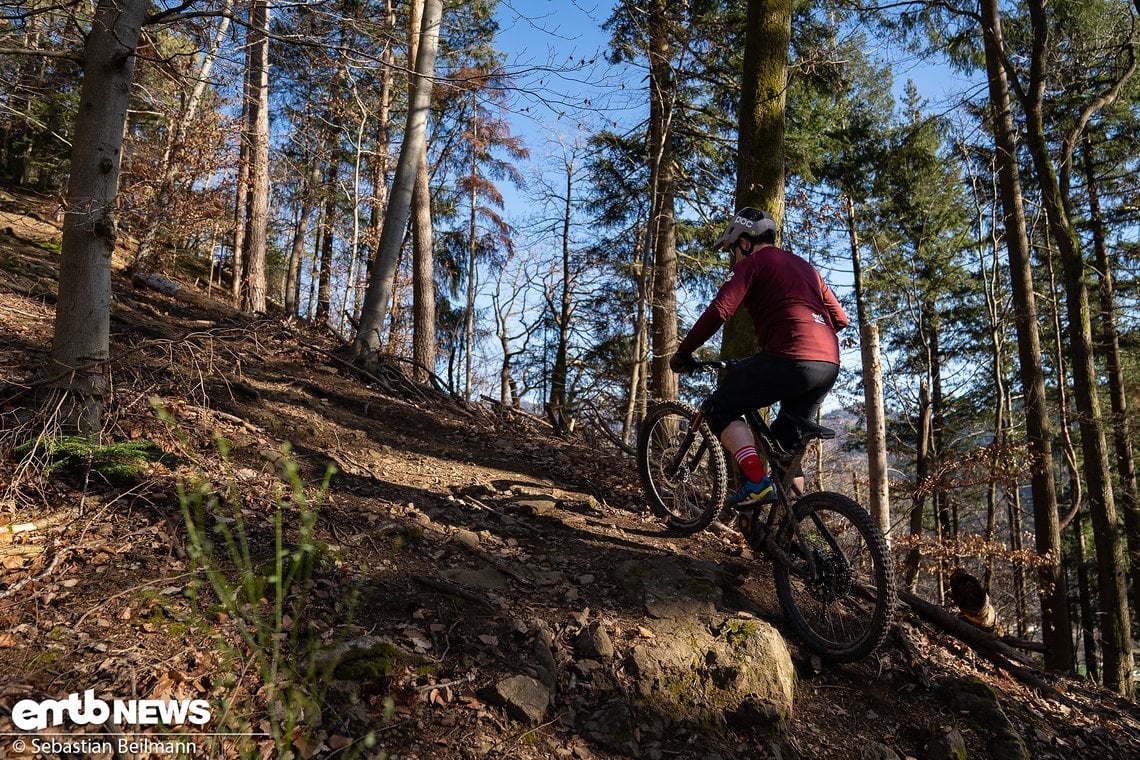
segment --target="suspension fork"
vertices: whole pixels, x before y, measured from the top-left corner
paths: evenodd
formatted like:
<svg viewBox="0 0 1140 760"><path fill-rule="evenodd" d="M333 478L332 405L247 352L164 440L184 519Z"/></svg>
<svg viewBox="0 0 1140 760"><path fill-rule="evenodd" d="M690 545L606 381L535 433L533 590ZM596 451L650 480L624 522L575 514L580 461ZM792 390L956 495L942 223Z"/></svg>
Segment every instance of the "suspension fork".
<svg viewBox="0 0 1140 760"><path fill-rule="evenodd" d="M670 478L674 477L684 462L685 457L696 436L699 429L703 423L704 415L703 409L698 409L696 415L691 419L689 428L684 438L678 447L677 452L672 461L667 464L666 475ZM690 464L698 462L709 445L707 440L702 440L701 445L691 459Z"/></svg>

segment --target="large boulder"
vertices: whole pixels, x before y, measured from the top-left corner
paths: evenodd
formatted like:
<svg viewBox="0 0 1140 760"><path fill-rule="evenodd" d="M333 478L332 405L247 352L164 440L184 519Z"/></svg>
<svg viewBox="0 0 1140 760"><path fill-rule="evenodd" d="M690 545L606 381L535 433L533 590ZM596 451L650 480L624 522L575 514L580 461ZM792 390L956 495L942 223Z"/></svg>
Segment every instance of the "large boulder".
<svg viewBox="0 0 1140 760"><path fill-rule="evenodd" d="M724 574L713 564L677 556L626 562L615 572L633 601L642 605L652 637L630 649L622 667L634 683L633 693L666 718L710 728L728 726L738 731L761 730L778 726L792 713L796 674L785 641L770 624L721 610Z"/></svg>

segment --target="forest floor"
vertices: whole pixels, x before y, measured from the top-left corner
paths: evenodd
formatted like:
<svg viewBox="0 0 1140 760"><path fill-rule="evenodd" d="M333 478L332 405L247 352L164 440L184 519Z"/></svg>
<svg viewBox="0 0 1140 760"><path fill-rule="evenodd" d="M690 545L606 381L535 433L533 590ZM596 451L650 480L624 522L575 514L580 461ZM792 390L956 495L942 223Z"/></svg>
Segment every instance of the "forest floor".
<svg viewBox="0 0 1140 760"><path fill-rule="evenodd" d="M958 731L971 758L1002 756L996 736L1011 729L1034 758L1140 757L1140 712L1083 680L1055 680L1061 699L1043 695L989 665L960 643L905 613L883 649L855 665L821 665L802 651L781 617L768 568L730 534L673 537L647 512L632 459L587 436L559 438L538 420L465 405L438 393L365 376L338 358L333 338L295 321L235 317L138 288L116 273L112 323L114 402L108 411L107 441L141 444L103 452L133 465L125 471L81 457L18 456L15 444L34 436L27 395L42 374L51 342L59 245L54 209L0 195L0 526L18 526L0 534L0 757L282 756L289 746L300 757L498 758L605 757L760 758L947 757L946 736ZM748 575L735 598L740 614L753 615L785 633L797 672L794 709L787 719L758 731L690 724L634 708L631 741L615 749L584 728L584 721L628 682L621 656L636 644L653 645L654 623L622 590L619 567L684 555ZM133 754L95 744L99 732L79 725L38 756L12 725L17 700L63 699L89 690L104 698L209 701L210 725L188 728L194 749L156 733ZM534 639L539 629L548 633L557 671L548 709L531 722L490 699L487 688L509 676L534 673ZM342 642L385 642L362 667L370 673L329 677L321 655ZM573 647L577 633L596 622L606 629L617 653L598 670ZM999 726L968 709L959 697L965 682L986 684L997 697ZM274 583L277 537L296 554L294 582ZM236 581L248 568L249 593Z"/></svg>

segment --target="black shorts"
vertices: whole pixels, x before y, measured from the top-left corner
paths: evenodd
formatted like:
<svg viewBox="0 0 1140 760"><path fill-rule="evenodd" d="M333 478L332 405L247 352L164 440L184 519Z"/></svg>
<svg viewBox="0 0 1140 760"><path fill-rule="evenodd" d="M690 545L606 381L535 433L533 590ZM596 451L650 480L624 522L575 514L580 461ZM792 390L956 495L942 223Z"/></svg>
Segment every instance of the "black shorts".
<svg viewBox="0 0 1140 760"><path fill-rule="evenodd" d="M704 407L707 422L714 433L719 436L730 423L740 418L748 411L770 406L777 402L781 402L780 415L788 413L813 421L823 401L838 378L839 366L830 362L801 360L771 355L761 352L736 363L729 368L715 390L705 402Z"/></svg>

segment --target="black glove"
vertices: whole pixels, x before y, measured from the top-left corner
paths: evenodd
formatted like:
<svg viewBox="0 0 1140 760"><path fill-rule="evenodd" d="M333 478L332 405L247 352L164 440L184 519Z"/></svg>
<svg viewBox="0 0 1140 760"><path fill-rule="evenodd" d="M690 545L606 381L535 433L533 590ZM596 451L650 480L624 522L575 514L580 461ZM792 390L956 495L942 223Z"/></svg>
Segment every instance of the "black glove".
<svg viewBox="0 0 1140 760"><path fill-rule="evenodd" d="M669 363L670 369L676 373L684 373L696 369L697 363L694 359L692 353L682 352L677 352L670 358Z"/></svg>

